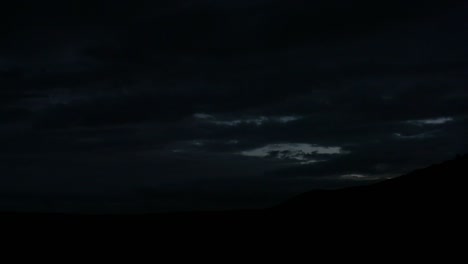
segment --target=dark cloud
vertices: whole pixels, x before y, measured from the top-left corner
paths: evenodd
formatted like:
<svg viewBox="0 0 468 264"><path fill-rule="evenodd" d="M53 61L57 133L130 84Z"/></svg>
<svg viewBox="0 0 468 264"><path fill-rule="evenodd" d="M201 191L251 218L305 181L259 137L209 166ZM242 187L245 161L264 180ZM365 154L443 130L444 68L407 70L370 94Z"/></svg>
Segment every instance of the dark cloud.
<svg viewBox="0 0 468 264"><path fill-rule="evenodd" d="M265 191L266 200L313 188L346 186L362 176L372 179L392 176L465 152L468 110L467 73L466 3L459 1L381 1L377 4L372 1L189 1L49 1L16 1L7 8L1 8L0 77L0 152L2 173L1 184L11 192L29 192L86 193L89 185L94 193L135 195L142 189L176 199L191 193L200 198L208 193L238 198L241 192L253 194ZM330 154L325 151L339 148L342 152Z"/></svg>

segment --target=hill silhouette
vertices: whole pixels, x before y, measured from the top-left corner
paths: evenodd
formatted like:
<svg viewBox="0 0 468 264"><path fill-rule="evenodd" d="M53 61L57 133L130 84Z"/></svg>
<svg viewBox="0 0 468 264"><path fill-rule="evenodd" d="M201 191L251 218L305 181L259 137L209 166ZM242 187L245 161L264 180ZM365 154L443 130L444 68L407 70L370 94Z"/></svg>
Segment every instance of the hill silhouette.
<svg viewBox="0 0 468 264"><path fill-rule="evenodd" d="M2 219L9 218L35 220L63 219L70 220L96 219L117 220L138 220L141 226L162 224L167 225L178 225L183 224L185 229L199 225L208 226L217 226L226 221L236 222L237 227L254 223L262 223L266 220L281 221L298 221L302 219L313 219L314 223L320 222L328 224L344 221L355 223L363 221L374 221L405 220L424 221L441 217L448 219L461 219L466 193L464 178L468 173L468 155L464 155L452 160L414 171L405 175L366 186L353 187L337 190L318 190L305 193L295 197L275 207L259 210L244 210L155 214L113 215L85 215L34 213L0 213Z"/></svg>
<svg viewBox="0 0 468 264"><path fill-rule="evenodd" d="M396 216L400 215L415 216L419 214L436 213L453 213L460 209L466 198L466 188L463 180L468 174L468 155L459 155L455 159L414 171L405 175L366 186L353 187L339 190L321 190L304 193L274 208L278 212L284 213L288 212L292 213L311 214L315 212L333 212L337 213L356 212L367 214L371 211L375 214Z"/></svg>

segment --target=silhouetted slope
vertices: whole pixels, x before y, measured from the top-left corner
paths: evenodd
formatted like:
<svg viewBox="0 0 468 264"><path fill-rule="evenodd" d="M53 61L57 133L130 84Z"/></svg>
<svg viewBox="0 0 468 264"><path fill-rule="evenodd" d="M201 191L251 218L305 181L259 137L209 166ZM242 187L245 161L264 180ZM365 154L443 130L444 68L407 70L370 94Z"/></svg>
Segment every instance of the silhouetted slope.
<svg viewBox="0 0 468 264"><path fill-rule="evenodd" d="M340 190L320 191L312 191L298 196L275 208L277 210L281 211L285 210L305 213L320 212L324 211L329 212L356 212L364 210L367 212L371 211L378 212L406 213L429 212L446 212L457 208L460 212L466 197L466 190L464 178L468 176L468 155L464 155L452 160L426 168L417 170L406 175L377 183L372 185L355 187Z"/></svg>
<svg viewBox="0 0 468 264"><path fill-rule="evenodd" d="M178 228L189 229L199 226L223 226L227 223L236 223L237 227L250 226L255 223L278 222L290 223L303 220L298 215L305 216L313 222L328 225L340 224L344 221L348 224L369 224L396 220L406 222L410 220L429 222L433 223L441 217L450 222L463 219L466 190L464 179L468 174L468 154L456 159L415 171L400 177L380 182L372 185L355 187L338 190L320 190L308 192L298 196L274 208L261 210L245 210L202 212L195 212L160 214L87 215L34 213L6 213L0 214L0 218L5 219L33 219L38 222L51 219L80 221L85 220L120 220L125 222L137 220L143 226L178 226Z"/></svg>

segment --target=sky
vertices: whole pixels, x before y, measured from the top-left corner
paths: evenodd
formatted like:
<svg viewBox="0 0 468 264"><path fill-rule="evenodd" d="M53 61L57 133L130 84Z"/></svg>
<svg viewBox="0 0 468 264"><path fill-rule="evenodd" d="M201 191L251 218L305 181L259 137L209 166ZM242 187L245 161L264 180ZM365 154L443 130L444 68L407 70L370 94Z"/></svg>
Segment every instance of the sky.
<svg viewBox="0 0 468 264"><path fill-rule="evenodd" d="M83 207L150 208L154 210L183 210L241 208L270 206L296 194L313 189L346 187L394 177L406 172L451 158L468 150L468 38L468 1L440 1L298 0L236 0L118 1L96 0L66 1L48 0L40 1L18 0L3 6L0 12L0 208L21 208L41 200L60 208Z"/></svg>

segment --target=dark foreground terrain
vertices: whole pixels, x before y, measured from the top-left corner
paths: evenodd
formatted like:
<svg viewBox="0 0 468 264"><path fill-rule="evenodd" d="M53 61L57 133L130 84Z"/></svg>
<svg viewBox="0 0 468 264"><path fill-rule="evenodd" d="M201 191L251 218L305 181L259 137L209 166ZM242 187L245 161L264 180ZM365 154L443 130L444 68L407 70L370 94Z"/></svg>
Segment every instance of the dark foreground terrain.
<svg viewBox="0 0 468 264"><path fill-rule="evenodd" d="M26 213L1 213L0 218L1 223L9 222L3 227L14 225L24 228L44 228L48 230L61 230L66 233L94 229L120 233L126 228L143 233L151 230L158 232L187 231L220 233L238 230L265 230L303 226L314 228L318 231L349 229L368 229L382 230L382 226L396 226L400 224L421 228L426 226L429 230L440 229L448 229L463 221L466 207L466 187L464 181L468 174L468 155L458 157L458 158L415 171L406 175L371 185L337 190L308 192L294 198L276 207L262 210L159 214L131 215L81 215Z"/></svg>

